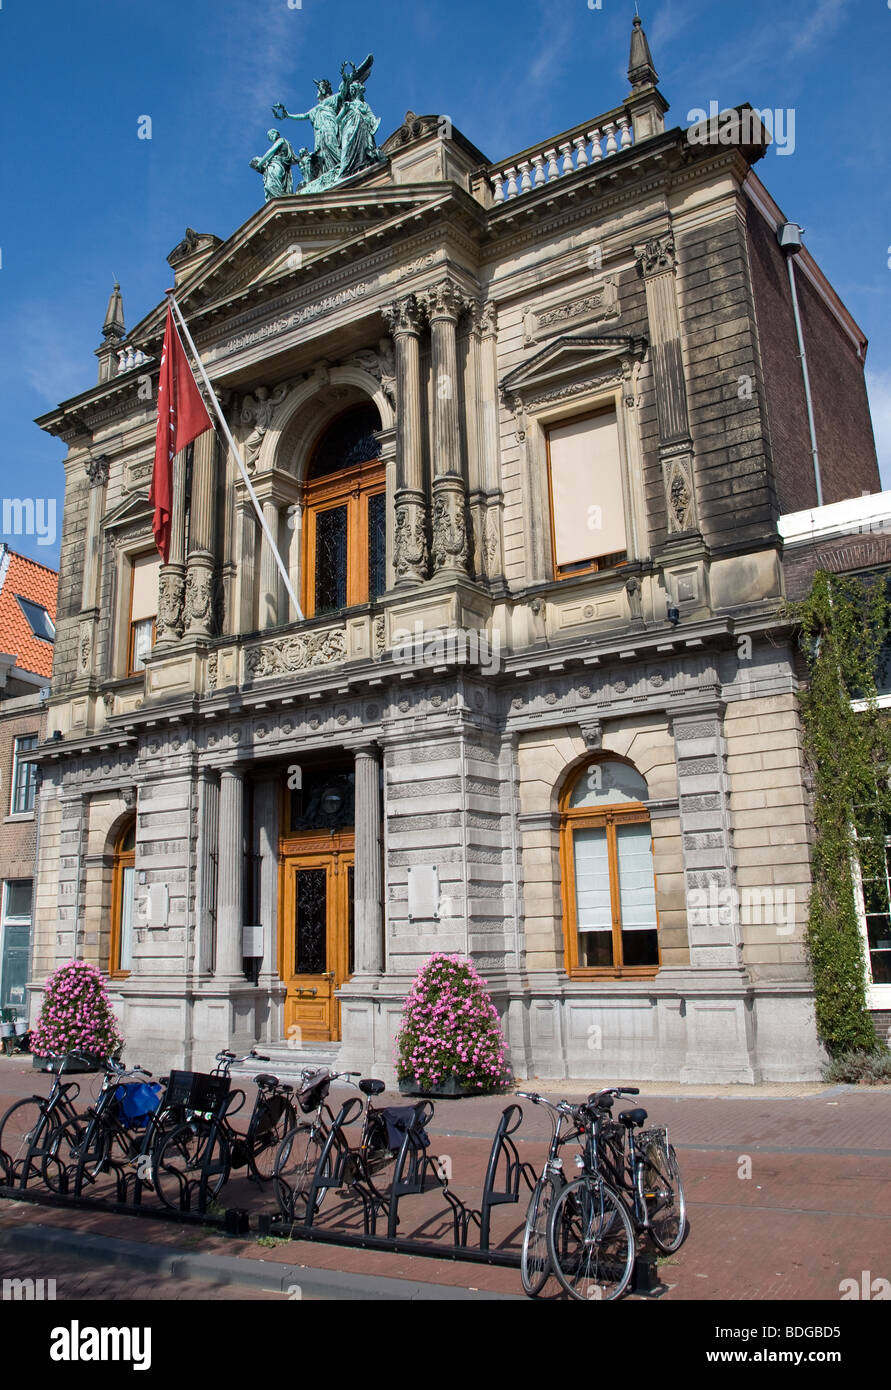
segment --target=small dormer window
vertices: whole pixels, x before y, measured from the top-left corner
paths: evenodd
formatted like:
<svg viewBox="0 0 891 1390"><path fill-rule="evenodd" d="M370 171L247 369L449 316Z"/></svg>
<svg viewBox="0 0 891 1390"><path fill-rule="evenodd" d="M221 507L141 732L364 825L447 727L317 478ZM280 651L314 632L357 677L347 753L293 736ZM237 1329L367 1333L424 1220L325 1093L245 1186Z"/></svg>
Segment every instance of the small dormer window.
<svg viewBox="0 0 891 1390"><path fill-rule="evenodd" d="M55 626L47 609L39 603L16 594L16 599L30 627L33 636L46 642L53 643L55 638Z"/></svg>

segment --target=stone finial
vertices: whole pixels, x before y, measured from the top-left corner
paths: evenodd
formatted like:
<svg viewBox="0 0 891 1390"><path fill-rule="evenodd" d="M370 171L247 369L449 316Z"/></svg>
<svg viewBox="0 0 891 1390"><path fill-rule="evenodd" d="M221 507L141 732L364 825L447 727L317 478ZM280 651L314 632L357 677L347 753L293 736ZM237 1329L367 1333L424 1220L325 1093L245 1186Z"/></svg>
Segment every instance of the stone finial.
<svg viewBox="0 0 891 1390"><path fill-rule="evenodd" d="M659 80L640 16L636 13L633 23L628 71L627 75L634 91L649 85L655 86Z"/></svg>
<svg viewBox="0 0 891 1390"><path fill-rule="evenodd" d="M121 341L126 335L122 297L119 283L115 282L109 300L103 328L103 339L105 343Z"/></svg>

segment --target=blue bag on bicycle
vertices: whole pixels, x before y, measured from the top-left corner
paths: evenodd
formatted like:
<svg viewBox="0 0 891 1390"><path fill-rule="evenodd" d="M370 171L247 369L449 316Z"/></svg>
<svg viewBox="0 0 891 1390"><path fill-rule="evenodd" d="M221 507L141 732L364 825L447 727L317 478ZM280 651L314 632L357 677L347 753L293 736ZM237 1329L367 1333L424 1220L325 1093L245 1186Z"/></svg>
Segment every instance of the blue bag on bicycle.
<svg viewBox="0 0 891 1390"><path fill-rule="evenodd" d="M159 1105L163 1091L160 1085L137 1082L120 1084L116 1091L116 1099L119 1104L122 1118L127 1127L134 1128L144 1127Z"/></svg>

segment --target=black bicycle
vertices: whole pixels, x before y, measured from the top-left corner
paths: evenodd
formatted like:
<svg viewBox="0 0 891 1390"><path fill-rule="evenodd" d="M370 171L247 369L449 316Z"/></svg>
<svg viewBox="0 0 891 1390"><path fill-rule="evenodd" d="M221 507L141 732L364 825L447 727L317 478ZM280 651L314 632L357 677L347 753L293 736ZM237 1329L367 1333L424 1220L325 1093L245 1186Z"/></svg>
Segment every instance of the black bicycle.
<svg viewBox="0 0 891 1390"><path fill-rule="evenodd" d="M608 1301L618 1298L631 1280L639 1232L650 1233L660 1250L676 1250L686 1235L685 1203L675 1155L664 1129L638 1133L648 1115L642 1108L619 1113L618 1121L612 1121L611 1112L616 1097L639 1094L638 1088L608 1088L589 1097L578 1113L586 1135L583 1152L577 1160L583 1175L565 1187L553 1203L548 1225L548 1251L552 1267L563 1288L575 1299Z"/></svg>
<svg viewBox="0 0 891 1390"><path fill-rule="evenodd" d="M58 1145L58 1131L66 1125L80 1135L84 1127L73 1105L80 1093L80 1083L63 1081L64 1072L74 1066L81 1067L85 1059L81 1052L74 1050L57 1057L58 1066L53 1068L53 1083L47 1098L35 1095L16 1102L6 1111L0 1123L0 1170L5 1184L25 1188L30 1180L36 1178L44 1181L48 1161L54 1163Z"/></svg>
<svg viewBox="0 0 891 1390"><path fill-rule="evenodd" d="M194 1089L188 1098L191 1117L171 1132L153 1150L152 1181L160 1201L171 1210L204 1212L220 1193L233 1169L248 1168L248 1177L264 1183L273 1177L276 1154L286 1133L296 1125L296 1114L291 1099L293 1088L269 1074L259 1074L253 1078L258 1091L245 1133L238 1132L230 1122L246 1103L244 1091L230 1089L230 1074L232 1066L269 1059L253 1050L241 1059L226 1049L216 1055L216 1067L206 1076L186 1073ZM206 1087L208 1105L193 1093L196 1085Z"/></svg>
<svg viewBox="0 0 891 1390"><path fill-rule="evenodd" d="M552 1131L547 1157L529 1200L525 1221L521 1259L521 1277L524 1290L530 1297L536 1297L544 1287L551 1272L551 1264L547 1244L547 1231L551 1210L556 1198L566 1183L563 1160L559 1151L566 1142L584 1135L583 1119L578 1108L565 1101L554 1103L538 1093L517 1092L518 1096L549 1109ZM572 1126L568 1132L564 1127L568 1124Z"/></svg>
<svg viewBox="0 0 891 1390"><path fill-rule="evenodd" d="M313 1115L311 1121L299 1123L283 1140L276 1157L273 1186L281 1214L292 1223L310 1224L330 1189L354 1189L372 1209L387 1209L400 1147L391 1145L385 1115L374 1107L373 1097L385 1091L384 1081L362 1077L360 1072L332 1073L324 1069L304 1072L297 1100L304 1113ZM326 1103L331 1084L338 1080L357 1087L365 1099L349 1097L335 1116ZM363 1114L363 1123L358 1146L353 1149L343 1131Z"/></svg>

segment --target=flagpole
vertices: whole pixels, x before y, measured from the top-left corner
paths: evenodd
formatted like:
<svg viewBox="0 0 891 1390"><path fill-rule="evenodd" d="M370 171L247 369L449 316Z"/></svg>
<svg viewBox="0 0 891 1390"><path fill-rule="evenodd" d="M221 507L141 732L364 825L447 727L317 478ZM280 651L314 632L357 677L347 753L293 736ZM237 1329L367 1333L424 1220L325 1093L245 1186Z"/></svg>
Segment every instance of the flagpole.
<svg viewBox="0 0 891 1390"><path fill-rule="evenodd" d="M193 355L226 439L234 455L263 532L272 550L273 556L288 595L294 606L298 620L303 621L304 616L276 542L273 537L250 479L238 447L232 435L213 388L174 294L173 290L167 292L167 297L178 320Z"/></svg>

